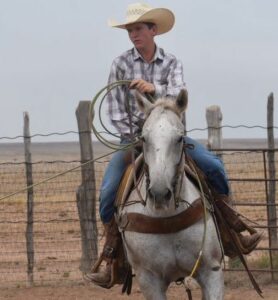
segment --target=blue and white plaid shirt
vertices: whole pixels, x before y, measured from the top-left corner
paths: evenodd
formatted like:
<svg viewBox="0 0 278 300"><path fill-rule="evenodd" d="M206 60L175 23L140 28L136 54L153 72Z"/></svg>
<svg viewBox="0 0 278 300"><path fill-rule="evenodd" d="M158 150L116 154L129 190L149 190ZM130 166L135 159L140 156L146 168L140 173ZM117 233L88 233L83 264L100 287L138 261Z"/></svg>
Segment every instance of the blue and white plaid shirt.
<svg viewBox="0 0 278 300"><path fill-rule="evenodd" d="M135 47L125 52L114 60L111 67L108 83L112 83L119 80L126 80L141 79L154 84L155 90L154 99L167 96L176 97L181 89L185 88L185 84L183 78L183 70L182 63L172 54L165 53L163 49L157 47L154 57L151 63L146 62ZM143 119L143 113L138 110L135 98L135 90L129 90L127 86L121 86L111 90L111 92L107 94L108 106L108 111L111 122L122 136L128 136L130 133L129 118L125 102L128 98L130 110L133 114L132 120L134 133L138 133L140 130L140 119Z"/></svg>

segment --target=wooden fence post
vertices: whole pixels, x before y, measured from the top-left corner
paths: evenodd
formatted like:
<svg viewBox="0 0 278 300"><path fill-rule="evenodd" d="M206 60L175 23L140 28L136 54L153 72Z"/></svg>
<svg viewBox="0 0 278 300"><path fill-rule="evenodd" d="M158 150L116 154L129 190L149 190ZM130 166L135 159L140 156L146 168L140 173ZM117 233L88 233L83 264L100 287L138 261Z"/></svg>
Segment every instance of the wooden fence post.
<svg viewBox="0 0 278 300"><path fill-rule="evenodd" d="M207 148L211 150L212 149L222 149L223 147L222 128L221 128L223 116L222 115L221 109L219 106L213 105L206 109L206 116L208 128L208 139ZM228 264L230 268L234 268L234 264L236 264L240 261L239 258L235 258L237 259L230 259L228 260ZM222 159L222 152L218 151L217 152L217 156L221 159Z"/></svg>
<svg viewBox="0 0 278 300"><path fill-rule="evenodd" d="M93 151L91 133L91 123L92 121L89 113L90 101L80 101L77 109L76 110L76 115L78 124L80 145L81 162L83 163L91 161L91 162L81 167L82 177L82 182L76 194L77 200L77 204L80 222L82 242L82 253L80 269L83 273L90 271L93 263L96 261L98 254L98 235L96 219L96 193L95 176L93 158Z"/></svg>
<svg viewBox="0 0 278 300"><path fill-rule="evenodd" d="M267 110L267 117L268 139L268 174L270 180L268 184L268 204L267 208L268 212L268 217L269 235L269 239L270 247L278 247L277 238L277 218L275 202L276 184L275 179L276 175L275 164L275 154L274 150L275 146L274 137L274 132L273 128L274 124L273 120L274 110L274 97L272 92L268 97Z"/></svg>
<svg viewBox="0 0 278 300"><path fill-rule="evenodd" d="M220 149L223 147L222 132L221 124L222 120L222 115L221 110L219 106L214 105L209 107L206 110L206 116L208 127L208 139L207 148L210 149ZM222 154L223 153L219 152L217 154L220 158Z"/></svg>
<svg viewBox="0 0 278 300"><path fill-rule="evenodd" d="M33 286L33 278L34 256L33 233L33 188L29 188L27 191L27 222L25 238L26 236L27 259L27 270L28 282L29 286ZM24 112L24 128L23 132L24 138L25 163L26 171L26 181L27 187L33 185L32 170L32 163L30 147L31 143L29 124L29 116L27 112Z"/></svg>

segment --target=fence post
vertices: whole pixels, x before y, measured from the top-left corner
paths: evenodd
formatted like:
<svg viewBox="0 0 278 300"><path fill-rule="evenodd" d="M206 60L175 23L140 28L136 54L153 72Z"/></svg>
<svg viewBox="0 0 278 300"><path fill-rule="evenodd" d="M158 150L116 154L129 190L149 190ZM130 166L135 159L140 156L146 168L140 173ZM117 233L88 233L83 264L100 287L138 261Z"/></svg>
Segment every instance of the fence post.
<svg viewBox="0 0 278 300"><path fill-rule="evenodd" d="M27 269L28 283L31 287L33 284L33 278L34 256L33 233L33 188L29 188L27 191L27 222L25 238L26 236L27 259ZM32 168L32 163L30 147L31 143L29 123L29 116L27 112L24 112L24 127L23 131L24 139L25 163L26 171L26 181L27 187L33 185Z"/></svg>
<svg viewBox="0 0 278 300"><path fill-rule="evenodd" d="M98 235L96 219L96 199L95 176L93 158L93 151L91 133L91 123L92 121L89 113L90 101L80 101L76 110L76 114L79 132L81 163L91 162L81 167L82 178L82 182L78 189L76 194L77 200L77 204L80 222L82 242L82 253L80 269L83 273L91 270L92 265L97 258L98 254L97 241Z"/></svg>
<svg viewBox="0 0 278 300"><path fill-rule="evenodd" d="M274 132L273 128L274 124L273 120L274 110L274 97L272 92L268 97L267 110L267 117L268 139L268 170L269 170L268 174L270 180L268 186L268 207L267 205L268 213L268 225L270 229L269 232L270 236L269 237L270 248L278 246L277 239L277 218L275 202L276 183L275 180L276 173L275 166L275 154L274 150L275 146L274 137Z"/></svg>
<svg viewBox="0 0 278 300"><path fill-rule="evenodd" d="M207 148L211 150L212 149L221 149L223 148L223 144L222 131L221 125L223 117L222 114L220 107L215 105L212 105L206 109L206 116L208 128L208 139ZM240 261L239 258L230 259L229 257L228 264L230 268L232 268ZM222 152L218 150L217 155L220 159L222 159Z"/></svg>
<svg viewBox="0 0 278 300"><path fill-rule="evenodd" d="M215 105L211 105L213 106L209 106L206 110L206 116L208 128L208 139L207 148L210 149L220 149L223 147L222 132L221 124L222 120L222 115L220 107ZM218 152L217 156L221 157L223 153L219 152Z"/></svg>

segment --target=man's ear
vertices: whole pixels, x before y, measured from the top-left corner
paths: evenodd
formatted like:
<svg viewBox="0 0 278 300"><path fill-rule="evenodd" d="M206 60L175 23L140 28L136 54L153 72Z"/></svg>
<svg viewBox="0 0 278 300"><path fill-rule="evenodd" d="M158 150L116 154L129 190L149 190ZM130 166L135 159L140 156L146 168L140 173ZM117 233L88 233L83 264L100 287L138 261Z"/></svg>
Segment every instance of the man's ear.
<svg viewBox="0 0 278 300"><path fill-rule="evenodd" d="M176 99L175 103L177 108L179 112L180 113L184 112L186 110L188 102L188 93L186 89L182 89L179 94L177 98Z"/></svg>
<svg viewBox="0 0 278 300"><path fill-rule="evenodd" d="M154 106L147 98L143 96L138 92L136 90L135 96L137 103L139 109L146 115L148 115L153 108Z"/></svg>
<svg viewBox="0 0 278 300"><path fill-rule="evenodd" d="M156 23L155 25L154 23L152 28L153 36L153 37L157 35L157 31L158 31Z"/></svg>

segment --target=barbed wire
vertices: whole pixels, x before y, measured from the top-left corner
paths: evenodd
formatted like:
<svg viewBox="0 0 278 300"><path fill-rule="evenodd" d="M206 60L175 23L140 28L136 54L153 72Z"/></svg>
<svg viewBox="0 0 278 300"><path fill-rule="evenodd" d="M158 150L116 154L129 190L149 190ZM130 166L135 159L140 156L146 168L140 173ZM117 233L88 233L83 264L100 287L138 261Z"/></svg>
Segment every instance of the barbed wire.
<svg viewBox="0 0 278 300"><path fill-rule="evenodd" d="M81 164L83 162L79 160L62 161L64 160L54 160L52 161L44 161L28 162L27 164L37 165L40 164L59 164L57 163L66 164L77 163ZM27 163L24 161L16 162L10 161L6 161L8 162L4 162L0 163L0 165L24 165ZM94 162L102 164L102 163L109 162L109 160L95 160Z"/></svg>
<svg viewBox="0 0 278 300"><path fill-rule="evenodd" d="M266 130L273 129L277 130L278 126L272 126L252 125L248 125L241 124L237 125L224 125L215 127L211 126L200 128L192 128L185 131L188 133L196 131L206 131L210 129L223 129L227 128L232 129L237 129L241 128L248 129L261 129ZM91 131L80 131L68 130L70 131L60 132L41 133L37 133L29 136L21 135L13 136L4 136L0 137L0 140L15 140L21 138L28 138L43 137L58 136L62 136L71 134L75 134L92 133ZM115 136L119 135L118 137L120 138L119 133L115 132L112 134ZM102 131L101 134L106 134L108 133Z"/></svg>
<svg viewBox="0 0 278 300"><path fill-rule="evenodd" d="M226 125L214 127L213 127L195 128L187 130L186 131L186 132L203 131L207 131L209 129L225 129L223 128L236 129L242 128L247 129L262 129L266 130L273 129L278 129L278 126L270 126L270 127L258 125L244 125L240 124L242 125Z"/></svg>
<svg viewBox="0 0 278 300"><path fill-rule="evenodd" d="M247 154L245 155L252 154L260 153L263 151L267 152L269 151L278 152L278 148L272 149L265 148L263 149L249 149L243 150L245 149L241 149L235 150L237 149L222 148L224 149L211 149L209 150L214 151L221 152L221 155L226 156L240 155ZM28 163L28 164L33 165L46 164L50 165L59 164L77 164L77 163L81 164L83 162L80 160L67 160L69 161L63 160L39 160L41 161L29 162ZM26 165L25 161L16 162L12 161L6 161L4 162L0 162L0 166ZM99 164L108 163L110 159L95 159L95 163ZM37 173L37 174L41 173L44 174L49 173L53 173L53 171L36 172L34 169L33 174ZM73 173L75 172L79 172L78 170L74 170ZM243 163L249 163L247 162L240 162ZM237 162L233 162L234 165ZM96 169L95 172L99 172ZM256 162L258 162L257 159Z"/></svg>

